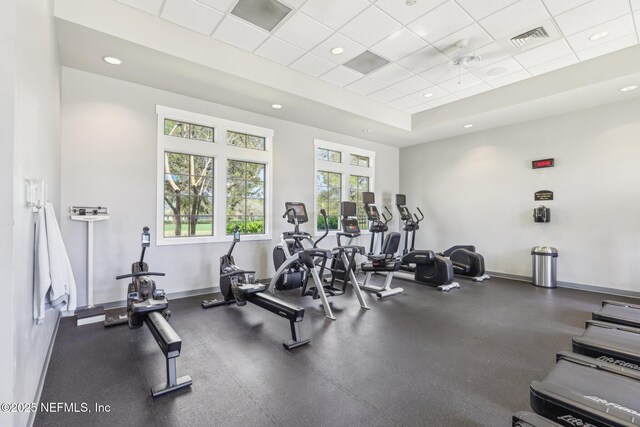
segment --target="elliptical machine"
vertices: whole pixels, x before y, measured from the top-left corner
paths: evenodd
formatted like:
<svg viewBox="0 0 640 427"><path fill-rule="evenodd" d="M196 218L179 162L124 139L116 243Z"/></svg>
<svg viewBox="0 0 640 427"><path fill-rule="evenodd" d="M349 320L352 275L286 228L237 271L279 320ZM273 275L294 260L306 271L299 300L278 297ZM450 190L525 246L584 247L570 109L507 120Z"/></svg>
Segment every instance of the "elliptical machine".
<svg viewBox="0 0 640 427"><path fill-rule="evenodd" d="M255 282L255 271L242 270L235 263L232 253L236 243L240 241L240 232L237 225L234 230L232 243L227 253L220 258L220 291L225 299L221 301L215 299L202 301L202 307L207 308L236 303L240 307L249 302L263 308L268 311L289 320L292 339L282 344L285 349L290 350L300 347L309 343L311 339L302 339L298 324L303 321L305 309L277 298L266 293L266 285Z"/></svg>
<svg viewBox="0 0 640 427"><path fill-rule="evenodd" d="M448 258L452 263L454 274L471 278L474 282L481 282L490 279L490 276L485 273L485 266L483 256L475 251L475 246L471 245L456 245L437 255ZM400 210L405 209L410 216L406 207L406 195L398 194L396 198ZM416 208L421 217L419 218L414 214L416 226L416 230L419 228L418 223L426 218L418 206ZM415 233L413 233L412 246L413 248L415 237ZM406 248L406 240L405 242L405 250Z"/></svg>
<svg viewBox="0 0 640 427"><path fill-rule="evenodd" d="M460 287L459 283L453 281L454 275L452 262L448 259L438 254L431 250L415 250L415 233L419 228L419 224L424 217L420 218L410 212L406 206L406 195L396 194L396 205L400 213L402 221L404 222L403 229L405 233L404 246L402 254L402 264L398 273L398 277L413 280L435 286L440 290L447 292L453 289ZM412 246L408 247L410 239ZM409 276L410 273L413 277Z"/></svg>
<svg viewBox="0 0 640 427"><path fill-rule="evenodd" d="M316 246L328 235L329 230L326 212L322 208L320 212L324 220L325 232L321 238L314 240L309 233L300 231L300 225L309 222L305 204L297 202L285 202L286 211L283 216L289 223L294 225L294 232L283 232L281 236L281 243L274 248L273 256L276 272L267 288L272 292L279 290L301 289L301 296L311 296L315 299L320 299L326 316L329 320L336 320L328 301L328 296L337 296L345 293L345 288L336 288L333 281L325 286L320 278L327 269L327 261L333 259L335 254L339 253L345 265L351 264L344 256L344 252L321 249ZM358 286L354 284L354 291L361 307L367 310L369 309ZM313 278L313 283L309 284L309 277Z"/></svg>
<svg viewBox="0 0 640 427"><path fill-rule="evenodd" d="M132 264L132 273L118 276L117 280L128 278L132 279L128 287L127 298L127 321L130 329L140 328L145 322L166 358L166 364L167 380L165 384L160 384L151 388L151 393L154 398L192 385L192 381L189 375L177 378L176 359L179 355L181 350L181 339L167 321L170 314L168 310L168 303L163 289L157 289L155 283L149 276L165 276L165 273L155 272L150 272L144 258L146 248L150 246L150 235L148 227L144 227L141 241L142 250L140 259ZM110 317L105 322L105 326L113 326L125 323L120 319Z"/></svg>
<svg viewBox="0 0 640 427"><path fill-rule="evenodd" d="M382 248L385 234L388 230L388 223L393 219L393 215L386 206L384 208L389 216L379 212L375 204L375 193L371 192L363 192L362 197L367 218L370 224L369 230L371 233L371 239L370 243L369 254L373 255L382 253ZM378 252L378 241L380 245L380 249Z"/></svg>

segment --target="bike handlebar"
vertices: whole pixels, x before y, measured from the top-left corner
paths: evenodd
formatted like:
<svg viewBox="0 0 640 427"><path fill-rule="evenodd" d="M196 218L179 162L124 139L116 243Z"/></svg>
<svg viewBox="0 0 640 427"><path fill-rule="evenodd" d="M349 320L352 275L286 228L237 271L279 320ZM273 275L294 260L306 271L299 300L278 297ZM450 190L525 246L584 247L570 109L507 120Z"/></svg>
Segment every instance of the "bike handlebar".
<svg viewBox="0 0 640 427"><path fill-rule="evenodd" d="M122 275L116 276L116 280L119 280L132 277L149 276L165 276L165 274L166 273L141 271L142 272L133 273Z"/></svg>

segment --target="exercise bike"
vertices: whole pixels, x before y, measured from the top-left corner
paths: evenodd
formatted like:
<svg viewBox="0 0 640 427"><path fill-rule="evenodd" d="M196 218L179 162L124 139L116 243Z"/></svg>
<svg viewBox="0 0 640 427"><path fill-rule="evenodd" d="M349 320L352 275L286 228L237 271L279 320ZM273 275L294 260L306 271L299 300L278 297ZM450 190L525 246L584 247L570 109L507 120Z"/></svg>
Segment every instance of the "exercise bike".
<svg viewBox="0 0 640 427"><path fill-rule="evenodd" d="M272 313L289 320L292 339L282 344L285 349L290 350L300 347L309 343L310 339L302 339L298 324L303 321L305 309L277 298L266 293L266 285L257 283L255 279L255 271L243 270L236 265L232 254L236 244L240 241L240 232L237 225L234 230L232 243L227 253L220 258L220 291L224 297L222 301L215 299L202 301L202 307L207 308L236 303L239 306L244 306L248 302L259 306Z"/></svg>
<svg viewBox="0 0 640 427"><path fill-rule="evenodd" d="M147 264L144 260L146 248L150 246L151 238L148 227L144 227L141 239L142 252L139 260L132 264L131 273L117 276L117 280L131 278L127 293L127 317L126 322L132 330L146 324L166 358L166 365L167 379L166 383L157 385L151 388L151 393L154 398L192 385L192 380L189 375L177 378L176 359L180 354L182 341L178 335L166 320L171 313L167 310L168 304L164 290L156 288L156 284L149 276L165 276L165 273L155 272L150 272ZM115 318L109 317L104 326L113 326L124 323L121 318Z"/></svg>

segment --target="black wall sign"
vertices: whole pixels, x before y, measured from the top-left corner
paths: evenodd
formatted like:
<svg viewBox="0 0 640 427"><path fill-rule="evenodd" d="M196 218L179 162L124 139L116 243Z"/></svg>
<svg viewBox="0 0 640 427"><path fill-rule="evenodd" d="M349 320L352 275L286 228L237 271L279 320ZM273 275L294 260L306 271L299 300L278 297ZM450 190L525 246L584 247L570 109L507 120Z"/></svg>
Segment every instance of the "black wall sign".
<svg viewBox="0 0 640 427"><path fill-rule="evenodd" d="M553 200L553 192L548 190L541 190L534 193L534 200L537 201L544 201Z"/></svg>
<svg viewBox="0 0 640 427"><path fill-rule="evenodd" d="M550 167L554 167L554 158L548 158L550 159L546 159L536 160L532 161L532 169L545 168Z"/></svg>

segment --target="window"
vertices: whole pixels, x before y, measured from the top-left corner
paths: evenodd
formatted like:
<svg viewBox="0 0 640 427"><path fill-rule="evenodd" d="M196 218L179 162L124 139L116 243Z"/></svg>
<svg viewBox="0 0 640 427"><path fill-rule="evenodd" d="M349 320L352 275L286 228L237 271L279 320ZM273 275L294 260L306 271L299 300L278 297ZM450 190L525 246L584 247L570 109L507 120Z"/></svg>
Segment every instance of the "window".
<svg viewBox="0 0 640 427"><path fill-rule="evenodd" d="M162 106L157 106L158 122L157 169L157 244L184 244L228 241L230 232L238 225L246 240L271 239L271 180L272 148L273 130Z"/></svg>
<svg viewBox="0 0 640 427"><path fill-rule="evenodd" d="M264 234L265 228L264 224L265 210L265 164L231 160L227 164L227 212L226 235L232 234L236 225L239 226L240 232L244 234Z"/></svg>
<svg viewBox="0 0 640 427"><path fill-rule="evenodd" d="M366 213L362 199L362 192L369 192L369 177L365 176L350 175L349 180L349 201L356 203L358 224L362 231L368 229L369 225Z"/></svg>
<svg viewBox="0 0 640 427"><path fill-rule="evenodd" d="M325 230L324 220L320 214L320 209L325 209L327 216L329 230L338 230L340 227L340 203L342 200L342 177L340 173L336 173L323 171L317 171L317 182L316 186L317 190L317 230Z"/></svg>
<svg viewBox="0 0 640 427"><path fill-rule="evenodd" d="M163 237L200 236L211 236L213 232L213 158L193 155L165 152L164 167L164 226Z"/></svg>
<svg viewBox="0 0 640 427"><path fill-rule="evenodd" d="M254 149L259 150L265 150L265 138L260 136L250 135L238 132L231 131L227 131L227 144L235 146Z"/></svg>
<svg viewBox="0 0 640 427"><path fill-rule="evenodd" d="M374 171L375 152L321 140L315 140L315 150L316 154L315 165L316 180L315 199L315 211L316 231L324 232L324 223L320 213L320 209L325 209L328 216L329 230L334 231L341 229L340 201L356 201L359 226L364 231L368 230L368 223L362 200L362 192L369 191L374 191Z"/></svg>
<svg viewBox="0 0 640 427"><path fill-rule="evenodd" d="M357 166L368 167L369 167L369 157L359 155L351 154L350 159L351 157L351 165Z"/></svg>
<svg viewBox="0 0 640 427"><path fill-rule="evenodd" d="M341 152L328 149L320 148L316 148L316 159L338 163L341 163L342 159Z"/></svg>
<svg viewBox="0 0 640 427"><path fill-rule="evenodd" d="M168 119L164 119L164 135L210 142L214 142L214 129L210 127Z"/></svg>

